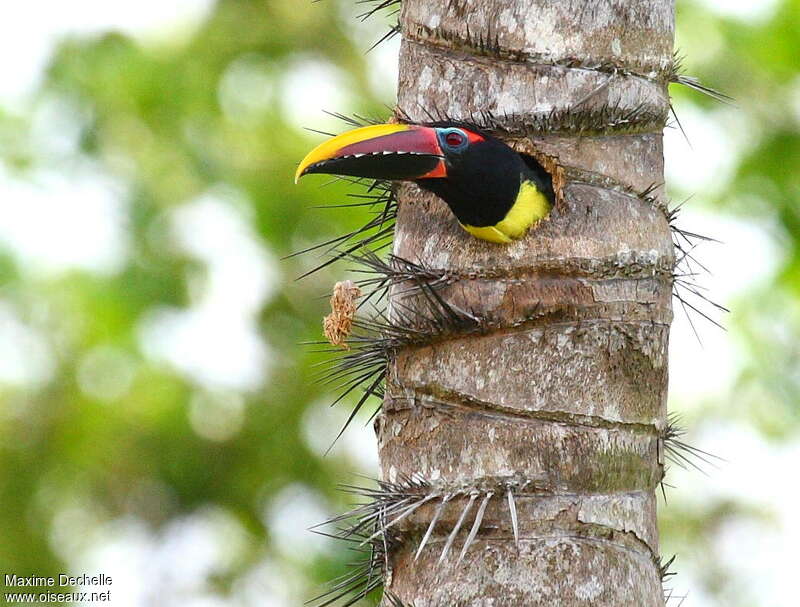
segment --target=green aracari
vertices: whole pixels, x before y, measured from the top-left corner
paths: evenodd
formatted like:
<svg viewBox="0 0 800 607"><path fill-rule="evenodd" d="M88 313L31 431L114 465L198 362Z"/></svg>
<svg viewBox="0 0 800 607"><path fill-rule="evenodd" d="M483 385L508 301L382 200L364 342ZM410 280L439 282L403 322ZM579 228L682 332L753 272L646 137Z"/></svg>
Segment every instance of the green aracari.
<svg viewBox="0 0 800 607"><path fill-rule="evenodd" d="M506 244L523 237L531 227L548 215L555 202L551 177L534 158L522 156L502 141L473 126L455 122L438 122L427 124L377 124L351 130L326 141L309 152L297 168L295 182L305 174L318 173L387 180L411 181L441 198L449 207L462 227L475 237L495 243Z"/></svg>

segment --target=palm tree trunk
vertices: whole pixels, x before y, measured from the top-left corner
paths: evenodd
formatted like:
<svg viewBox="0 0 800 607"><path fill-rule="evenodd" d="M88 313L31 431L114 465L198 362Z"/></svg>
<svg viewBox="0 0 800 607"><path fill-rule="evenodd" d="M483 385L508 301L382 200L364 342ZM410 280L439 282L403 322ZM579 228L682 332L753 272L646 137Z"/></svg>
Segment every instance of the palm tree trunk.
<svg viewBox="0 0 800 607"><path fill-rule="evenodd" d="M447 278L437 292L451 306L479 318L478 330L401 350L391 363L383 411L377 422L382 473L384 480L421 479L429 497L394 526L402 532L390 553L387 589L408 605L428 606L655 606L665 604L660 582L655 490L663 475L661 436L666 422L667 356L674 254L660 186L663 179L662 132L669 107L667 88L673 61L674 6L672 0L402 0L399 108L414 122L440 117L465 118L487 125L519 151L540 158L553 172L559 200L551 216L522 240L506 247L478 241L459 228L445 204L411 185L400 190L394 254L442 271ZM435 525L416 555L433 518Z"/></svg>

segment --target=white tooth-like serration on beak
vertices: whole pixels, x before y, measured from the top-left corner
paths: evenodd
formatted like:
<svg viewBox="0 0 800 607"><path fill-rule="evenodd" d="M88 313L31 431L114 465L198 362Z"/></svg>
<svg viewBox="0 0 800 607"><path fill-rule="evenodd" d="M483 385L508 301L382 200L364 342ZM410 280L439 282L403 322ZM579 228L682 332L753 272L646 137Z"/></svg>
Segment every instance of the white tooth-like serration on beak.
<svg viewBox="0 0 800 607"><path fill-rule="evenodd" d="M431 154L409 151L377 151L379 152L363 153L358 153L339 156L331 160L358 159L364 157L370 157L394 155L411 155L428 156ZM312 165L314 166L318 166L328 161L324 160Z"/></svg>

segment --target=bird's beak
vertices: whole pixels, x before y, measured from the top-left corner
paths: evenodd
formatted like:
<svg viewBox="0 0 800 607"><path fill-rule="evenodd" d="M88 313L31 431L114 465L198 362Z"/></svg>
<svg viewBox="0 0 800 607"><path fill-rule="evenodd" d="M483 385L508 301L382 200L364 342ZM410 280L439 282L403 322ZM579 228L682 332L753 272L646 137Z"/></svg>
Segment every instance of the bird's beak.
<svg viewBox="0 0 800 607"><path fill-rule="evenodd" d="M376 179L399 180L412 180L436 177L446 177L446 168L435 128L414 125L394 124L379 124L359 128L339 135L317 146L302 160L295 174L295 184L303 174L322 173Z"/></svg>

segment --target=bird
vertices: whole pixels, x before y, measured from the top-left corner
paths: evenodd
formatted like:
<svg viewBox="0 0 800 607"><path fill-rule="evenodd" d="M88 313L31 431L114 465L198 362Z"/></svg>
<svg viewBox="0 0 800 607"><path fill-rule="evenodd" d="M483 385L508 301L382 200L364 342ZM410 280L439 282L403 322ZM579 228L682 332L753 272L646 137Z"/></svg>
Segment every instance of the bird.
<svg viewBox="0 0 800 607"><path fill-rule="evenodd" d="M525 236L529 229L547 216L554 206L554 193L551 176L534 157L521 155L499 139L472 124L444 121L424 124L371 124L345 132L318 145L303 158L295 173L295 184L304 175L317 173L395 181L410 181L433 193L446 203L462 227L474 237L497 244L508 244Z"/></svg>

